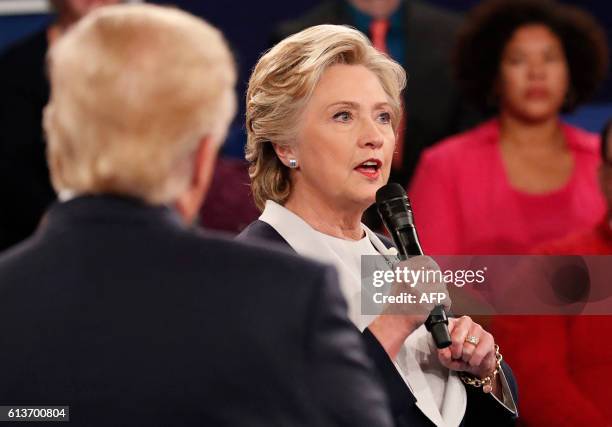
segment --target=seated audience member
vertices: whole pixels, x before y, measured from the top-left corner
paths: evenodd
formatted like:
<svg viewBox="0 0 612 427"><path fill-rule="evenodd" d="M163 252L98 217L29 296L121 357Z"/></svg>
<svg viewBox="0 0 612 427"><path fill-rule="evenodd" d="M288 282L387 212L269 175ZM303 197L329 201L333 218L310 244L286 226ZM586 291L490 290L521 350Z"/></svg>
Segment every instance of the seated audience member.
<svg viewBox="0 0 612 427"><path fill-rule="evenodd" d="M42 112L49 99L49 85L45 71L45 56L49 47L78 20L99 6L115 4L121 0L51 0L52 5L57 14L55 21L49 26L10 47L0 58L0 197L2 204L0 211L0 251L5 249L29 236L34 231L47 207L57 198L51 184L45 154L46 149L42 127Z"/></svg>
<svg viewBox="0 0 612 427"><path fill-rule="evenodd" d="M521 418L525 425L543 427L571 427L581 425L596 427L611 426L612 408L609 402L608 384L612 381L612 343L609 339L612 334L612 318L608 316L539 316L535 317L511 317L499 319L492 325L500 342L509 350L505 352L512 358L514 371L521 386ZM601 189L607 202L608 208L600 223L588 232L574 235L536 248L536 253L554 255L612 255L612 121L609 121L602 134L602 165L599 171ZM549 355L542 357L533 357L534 354Z"/></svg>
<svg viewBox="0 0 612 427"><path fill-rule="evenodd" d="M600 188L607 204L607 209L597 225L587 232L574 234L562 239L544 245L540 248L540 252L545 252L550 254L579 255L612 255L612 119L610 119L603 128L601 135L601 149L602 163L599 169L598 173Z"/></svg>
<svg viewBox="0 0 612 427"><path fill-rule="evenodd" d="M348 302L350 318L363 333L365 343L387 387L396 424L403 426L480 426L483 420L497 426L513 425L516 417L516 386L509 366L503 362L493 336L467 316L449 321L452 346L438 350L420 315L365 314L361 303L366 297L362 287L361 255L377 255L392 264L396 249L361 222L363 212L374 202L376 192L388 181L401 113L401 93L406 81L405 72L400 65L375 49L363 34L343 25L320 25L306 29L283 40L261 58L252 72L247 93L246 124L248 135L247 154L255 201L263 214L239 235L239 239L257 241L266 240L292 249L299 254L336 266L340 275L341 288ZM410 269L432 268L432 260L426 257L416 257L408 261Z"/></svg>
<svg viewBox="0 0 612 427"><path fill-rule="evenodd" d="M539 244L593 227L604 214L605 204L597 186L596 171L600 164L598 136L565 124L560 119L560 113L574 108L589 97L605 75L607 64L607 48L603 31L591 16L575 8L544 0L494 0L481 3L471 14L460 34L455 54L456 74L467 95L483 108L496 108L497 117L465 133L449 138L424 152L409 190L424 251L433 254L477 254L526 253Z"/></svg>
<svg viewBox="0 0 612 427"><path fill-rule="evenodd" d="M235 109L235 71L232 56L220 32L201 20L179 10L149 5L119 5L100 8L83 19L51 48L49 61L52 96L44 114L51 178L61 200L51 207L37 233L0 256L0 402L4 405L70 405L70 423L91 426L133 425L284 426L390 426L392 421L384 393L374 376L360 336L348 319L334 269L287 254L195 232L186 226L194 219L208 186L217 152Z"/></svg>

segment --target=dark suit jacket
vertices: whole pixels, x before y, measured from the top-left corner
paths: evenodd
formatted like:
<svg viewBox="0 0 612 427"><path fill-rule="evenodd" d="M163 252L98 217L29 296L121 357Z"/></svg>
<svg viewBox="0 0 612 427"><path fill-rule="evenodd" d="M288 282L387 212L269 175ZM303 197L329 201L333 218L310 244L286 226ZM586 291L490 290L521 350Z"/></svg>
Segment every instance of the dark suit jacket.
<svg viewBox="0 0 612 427"><path fill-rule="evenodd" d="M182 227L170 209L148 206L132 199L90 195L52 206L37 234L0 256L0 404L5 405L71 405L70 421L77 425L99 426L124 425L291 426L387 426L392 423L386 399L367 358L360 337L347 317L334 270L291 254L196 233Z"/></svg>
<svg viewBox="0 0 612 427"><path fill-rule="evenodd" d="M406 384L383 348L371 332L366 327L362 336L368 352L377 369L381 379L389 396L395 424L399 426L431 426L435 425L420 410L416 405L416 399ZM486 426L514 426L517 418L504 408L491 396L473 387L466 387L467 397L467 404L466 413L462 423L463 427ZM290 247L288 242L271 226L265 222L258 220L248 226L236 239L243 241L267 241L286 247ZM502 367L515 401L518 401L517 388L516 382L510 368L506 363L502 361ZM389 239L383 238L384 244L390 244Z"/></svg>
<svg viewBox="0 0 612 427"><path fill-rule="evenodd" d="M409 77L404 99L404 104L407 115L403 149L403 168L399 171L393 171L391 180L407 185L415 168L421 152L424 148L450 135L466 129L478 123L482 117L466 104L460 96L459 91L451 76L450 56L456 33L461 21L460 17L449 11L418 0L405 0L403 5L404 17L404 65ZM355 26L345 0L327 0L299 19L283 23L276 29L272 37L273 44L292 34L314 25L325 24L344 24Z"/></svg>

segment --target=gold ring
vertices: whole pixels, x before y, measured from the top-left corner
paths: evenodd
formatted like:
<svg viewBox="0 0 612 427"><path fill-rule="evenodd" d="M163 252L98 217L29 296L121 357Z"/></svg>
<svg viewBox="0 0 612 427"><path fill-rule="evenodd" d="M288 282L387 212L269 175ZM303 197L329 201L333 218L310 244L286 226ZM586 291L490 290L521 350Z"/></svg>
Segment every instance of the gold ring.
<svg viewBox="0 0 612 427"><path fill-rule="evenodd" d="M467 342L476 346L477 346L480 340L478 337L474 336L467 336L465 340L465 342Z"/></svg>

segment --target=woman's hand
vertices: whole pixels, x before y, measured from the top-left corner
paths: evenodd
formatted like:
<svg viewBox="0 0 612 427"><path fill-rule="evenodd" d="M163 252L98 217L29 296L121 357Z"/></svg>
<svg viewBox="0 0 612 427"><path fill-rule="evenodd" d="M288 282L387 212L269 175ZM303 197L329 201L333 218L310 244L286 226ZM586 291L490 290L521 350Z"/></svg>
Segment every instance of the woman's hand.
<svg viewBox="0 0 612 427"><path fill-rule="evenodd" d="M382 311L382 315L396 315L420 318L420 323L424 323L432 309L439 304L444 305L445 310L449 310L451 306L451 300L439 266L434 259L428 256L421 255L412 257L395 265L393 270L399 280L391 284L389 295L398 296L409 292L413 298L411 302L387 304ZM432 299L432 295L437 297L444 296L440 301Z"/></svg>
<svg viewBox="0 0 612 427"><path fill-rule="evenodd" d="M495 342L493 336L476 323L468 316L463 316L457 319L453 318L449 319L449 331L452 343L450 347L438 350L438 356L441 363L450 370L467 372L481 379L491 375L496 368L495 347ZM498 391L502 389L499 385L499 375L492 380L493 392L499 396Z"/></svg>
<svg viewBox="0 0 612 427"><path fill-rule="evenodd" d="M448 311L451 303L446 287L443 281L430 280L426 281L424 276L426 272L440 271L439 266L430 256L416 256L397 264L394 269L407 269L421 274L420 279L411 286L405 283L392 283L389 295L396 296L408 291L414 296L414 303L388 304L379 316L370 324L368 328L381 344L391 359L395 359L406 338L424 322L436 303L432 302L423 303L421 296L430 293L447 295L443 302Z"/></svg>

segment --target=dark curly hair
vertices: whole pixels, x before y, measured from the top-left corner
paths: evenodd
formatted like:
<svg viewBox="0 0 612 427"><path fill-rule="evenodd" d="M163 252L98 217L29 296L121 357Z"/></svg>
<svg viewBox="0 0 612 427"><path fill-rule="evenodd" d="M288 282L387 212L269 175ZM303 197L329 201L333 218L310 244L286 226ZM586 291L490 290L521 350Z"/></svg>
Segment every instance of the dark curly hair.
<svg viewBox="0 0 612 427"><path fill-rule="evenodd" d="M606 75L608 64L608 47L604 31L591 15L573 6L559 4L552 0L490 0L482 3L471 11L459 33L453 55L455 76L468 99L484 111L493 112L497 110L497 106L492 102L494 86L498 76L502 54L506 45L516 30L523 26L533 24L543 24L559 37L564 49L570 73L570 83L568 96L562 111L569 111L590 98Z"/></svg>

